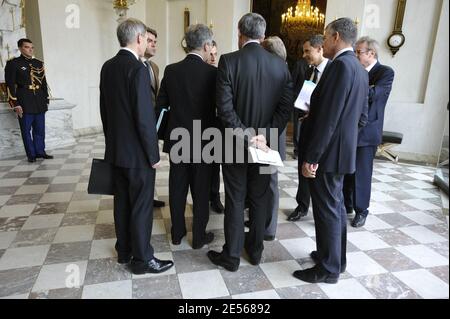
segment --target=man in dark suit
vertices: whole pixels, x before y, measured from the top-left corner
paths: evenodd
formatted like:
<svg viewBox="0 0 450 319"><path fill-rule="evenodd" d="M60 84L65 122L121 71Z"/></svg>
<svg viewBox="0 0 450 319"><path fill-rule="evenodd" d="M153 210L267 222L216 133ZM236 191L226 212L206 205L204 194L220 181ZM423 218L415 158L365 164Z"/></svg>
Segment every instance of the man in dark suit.
<svg viewBox="0 0 450 319"><path fill-rule="evenodd" d="M303 83L298 83L294 90L294 95L295 97L299 95L302 89L305 80L309 80L317 84L318 84L327 67L331 64L331 61L323 56L323 35L314 35L305 42L303 46L303 57L310 66L302 76L298 76L297 79L303 79ZM311 197L309 187L309 181L301 174L301 170L299 170L299 181L296 199L298 205L296 209L292 212L288 218L289 221L298 221L303 217L307 216L310 204L310 199ZM307 117L308 113L302 110L296 109L298 115L297 124L301 132L302 122ZM301 134L300 132L298 146L300 150L302 146L300 143L301 139ZM303 163L299 161L299 168Z"/></svg>
<svg viewBox="0 0 450 319"><path fill-rule="evenodd" d="M302 58L296 62L292 71L292 76L294 91L294 99L297 97L301 90L306 79L306 73L310 70L310 66L308 62L303 58ZM299 149L299 145L301 126L298 119L301 118L302 113L303 112L293 107L293 143L294 147L293 156L294 159L298 159Z"/></svg>
<svg viewBox="0 0 450 319"><path fill-rule="evenodd" d="M206 63L209 57L212 46L212 31L205 25L199 24L190 27L185 36L186 43L189 52L184 60L166 67L157 101L157 112L163 108L170 107L170 114L165 135L163 151L170 154L169 199L172 224L171 234L173 245L179 245L186 234L185 213L187 193L190 187L193 200L193 249L200 249L214 240L214 233L206 233L206 227L209 220L209 196L211 173L211 165L206 163L201 155L203 148L197 149L194 145L199 142L195 133L197 129L202 133L206 130L213 127L216 114L215 103L215 85L218 69ZM174 134L174 130L180 131L180 129L189 134L187 146L181 136ZM180 144L184 144L180 155L178 147ZM176 135L174 140L170 135Z"/></svg>
<svg viewBox="0 0 450 319"><path fill-rule="evenodd" d="M311 97L310 115L307 119L304 139L305 143L301 155L303 164L302 172L305 177L311 178L310 185L315 223L317 251L313 252L312 256L317 265L312 268L294 272L294 276L299 279L311 283L337 283L340 273L345 271L346 266L347 218L342 191L343 187L344 176L355 172L356 150L359 126L365 124L367 120L368 75L357 59L352 47L356 40L357 34L357 28L351 19L341 18L327 25L324 42L324 56L333 60Z"/></svg>
<svg viewBox="0 0 450 319"><path fill-rule="evenodd" d="M150 86L152 101L152 105L156 107L156 98L158 94L160 84L159 79L159 68L156 63L150 60L156 55L157 45L157 31L147 26L147 36L148 34L147 46L145 54L145 58L143 60L149 72L151 81L150 80L151 85ZM153 206L156 208L160 208L165 206L165 202L154 199Z"/></svg>
<svg viewBox="0 0 450 319"><path fill-rule="evenodd" d="M148 71L140 59L144 56L147 43L146 26L138 20L128 19L121 23L117 30L118 39L122 48L116 56L105 63L101 71L100 94L100 109L106 145L105 160L114 167L115 194L114 199L114 215L117 240L116 248L118 255L118 262L122 264L129 263L132 256L130 267L134 274L159 273L166 271L173 266L173 261L161 261L154 257L154 251L150 243L153 220L153 203L155 176L155 169L159 166L160 159L158 146L154 111L149 90L150 78Z"/></svg>
<svg viewBox="0 0 450 319"><path fill-rule="evenodd" d="M232 144L226 148L226 163L222 166L226 192L224 229L225 233L225 244L221 253L213 251L208 252L208 258L215 264L221 266L230 271L238 271L241 253L244 246L251 264L258 265L262 257L265 227L268 211L268 201L270 189L270 172L264 172L262 164L249 163L247 156L238 157L247 153L231 147L234 143L249 142L262 149L268 150L267 143L268 139L277 141L279 136L285 129L292 108L292 86L291 77L285 61L265 50L260 44L265 35L266 23L263 17L252 12L243 16L239 22L239 51L224 55L220 58L217 85L217 103L218 113L227 132L235 130L236 135ZM249 200L250 230L246 237L244 233L244 213L246 196ZM276 135L270 136L270 132L272 128L278 130ZM255 134L259 131L260 135Z"/></svg>
<svg viewBox="0 0 450 319"><path fill-rule="evenodd" d="M345 176L344 189L345 204L348 214L352 213L355 209L356 215L351 224L353 227L358 228L364 226L367 217L370 204L373 163L377 148L382 143L383 130L385 107L391 91L395 75L393 69L378 62L379 44L374 40L368 37L362 37L356 44L356 53L360 62L369 74L369 103L368 124L359 133L356 161L356 174Z"/></svg>

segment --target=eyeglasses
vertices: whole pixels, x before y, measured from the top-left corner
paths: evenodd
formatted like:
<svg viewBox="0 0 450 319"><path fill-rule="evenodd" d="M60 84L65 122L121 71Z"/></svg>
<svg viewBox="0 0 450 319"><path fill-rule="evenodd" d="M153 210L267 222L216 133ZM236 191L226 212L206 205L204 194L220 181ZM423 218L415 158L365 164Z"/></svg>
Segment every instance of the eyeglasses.
<svg viewBox="0 0 450 319"><path fill-rule="evenodd" d="M358 55L365 54L371 51L372 50L368 50L362 51L364 50L356 50L356 54Z"/></svg>

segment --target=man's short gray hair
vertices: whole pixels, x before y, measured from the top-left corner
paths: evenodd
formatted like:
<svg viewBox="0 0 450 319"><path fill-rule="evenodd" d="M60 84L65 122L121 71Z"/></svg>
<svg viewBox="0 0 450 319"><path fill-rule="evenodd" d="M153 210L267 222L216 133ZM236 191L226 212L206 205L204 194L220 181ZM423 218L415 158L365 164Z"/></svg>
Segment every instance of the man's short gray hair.
<svg viewBox="0 0 450 319"><path fill-rule="evenodd" d="M254 13L248 13L241 18L238 24L238 28L240 32L240 34L245 36L250 39L254 40L258 40L265 37L266 27L267 25L265 20L260 14Z"/></svg>
<svg viewBox="0 0 450 319"><path fill-rule="evenodd" d="M368 50L374 52L375 58L378 59L378 54L380 49L380 45L379 44L376 40L371 38L367 36L363 37L361 37L356 43L355 45L366 44L368 48Z"/></svg>
<svg viewBox="0 0 450 319"><path fill-rule="evenodd" d="M135 42L139 35L145 36L147 28L145 24L139 20L130 18L120 23L117 29L117 36L121 47L125 47Z"/></svg>
<svg viewBox="0 0 450 319"><path fill-rule="evenodd" d="M349 18L341 18L332 22L328 25L326 29L332 31L333 34L339 33L340 36L344 42L353 46L357 38L357 35L358 31L356 26L354 22Z"/></svg>
<svg viewBox="0 0 450 319"><path fill-rule="evenodd" d="M212 44L213 39L213 33L209 27L203 24L197 24L189 27L185 35L185 38L188 51L189 52L202 49L205 44Z"/></svg>
<svg viewBox="0 0 450 319"><path fill-rule="evenodd" d="M323 35L318 34L312 36L305 41L306 42L304 43L309 42L311 46L317 49L320 48L322 48L324 43L324 39Z"/></svg>

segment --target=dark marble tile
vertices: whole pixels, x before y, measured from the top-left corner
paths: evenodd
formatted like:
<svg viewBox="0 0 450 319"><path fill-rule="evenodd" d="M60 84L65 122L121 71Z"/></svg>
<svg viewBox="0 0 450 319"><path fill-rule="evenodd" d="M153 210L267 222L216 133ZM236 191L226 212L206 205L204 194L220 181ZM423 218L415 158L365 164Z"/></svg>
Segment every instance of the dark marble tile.
<svg viewBox="0 0 450 319"><path fill-rule="evenodd" d="M83 158L70 158L65 161L65 164L80 164L85 163L87 159Z"/></svg>
<svg viewBox="0 0 450 319"><path fill-rule="evenodd" d="M7 172L8 172L14 168L14 166L0 166L0 173Z"/></svg>
<svg viewBox="0 0 450 319"><path fill-rule="evenodd" d="M393 246L402 246L415 245L419 244L418 242L409 236L408 236L402 232L396 229L388 229L384 230L378 230L373 232L380 237L380 239L387 243L388 245Z"/></svg>
<svg viewBox="0 0 450 319"><path fill-rule="evenodd" d="M10 198L6 204L7 205L12 206L17 205L36 204L39 202L43 195L44 194L27 194L25 195L14 195Z"/></svg>
<svg viewBox="0 0 450 319"><path fill-rule="evenodd" d="M427 225L425 227L434 232L440 235L448 240L449 238L449 233L448 224L446 223L439 223L441 224Z"/></svg>
<svg viewBox="0 0 450 319"><path fill-rule="evenodd" d="M356 278L375 298L380 299L422 299L416 292L407 286L394 276L390 273L386 274L376 275L362 277Z"/></svg>
<svg viewBox="0 0 450 319"><path fill-rule="evenodd" d="M0 218L0 231L18 231L22 228L26 221L27 221L28 217L24 216L20 217Z"/></svg>
<svg viewBox="0 0 450 319"><path fill-rule="evenodd" d="M416 263L393 248L389 248L385 249L381 249L369 251L366 251L366 254L376 261L379 264L387 270L391 272L396 272L421 268L421 266Z"/></svg>
<svg viewBox="0 0 450 319"><path fill-rule="evenodd" d="M221 274L230 293L232 295L242 294L273 289L272 285L260 267L247 266L245 267L240 267L239 272L230 272L225 270L221 270Z"/></svg>
<svg viewBox="0 0 450 319"><path fill-rule="evenodd" d="M59 171L62 167L64 165L58 164L43 164L39 166L36 171L51 170L57 170Z"/></svg>
<svg viewBox="0 0 450 319"><path fill-rule="evenodd" d="M417 226L418 224L413 221L412 220L397 213L390 213L388 214L382 214L376 215L377 217L392 226L396 228L406 227L413 226Z"/></svg>
<svg viewBox="0 0 450 319"><path fill-rule="evenodd" d="M34 292L30 293L29 299L47 299L70 300L81 299L82 295L83 288L64 288L62 289L58 289L42 292Z"/></svg>
<svg viewBox="0 0 450 319"><path fill-rule="evenodd" d="M50 228L46 229L24 230L19 232L10 247L15 248L31 246L47 245L52 243L56 235L58 228Z"/></svg>
<svg viewBox="0 0 450 319"><path fill-rule="evenodd" d="M408 205L405 203L398 200L394 201L387 201L381 202L383 205L389 208L395 212L396 213L412 211L416 211L417 209L413 207Z"/></svg>
<svg viewBox="0 0 450 319"><path fill-rule="evenodd" d="M0 250L0 260L1 258L6 250Z"/></svg>
<svg viewBox="0 0 450 319"><path fill-rule="evenodd" d="M91 195L85 192L76 192L73 194L72 201L78 201L95 200L99 200L101 199L101 195Z"/></svg>
<svg viewBox="0 0 450 319"><path fill-rule="evenodd" d="M440 209L438 210L426 211L426 213L435 218L439 220L443 223L447 224L446 216L449 216L445 214L445 209Z"/></svg>
<svg viewBox="0 0 450 319"><path fill-rule="evenodd" d="M88 183L89 181L89 177L91 176L81 176L79 182L80 183Z"/></svg>
<svg viewBox="0 0 450 319"><path fill-rule="evenodd" d="M78 176L82 174L83 170L60 170L57 175L58 176Z"/></svg>
<svg viewBox="0 0 450 319"><path fill-rule="evenodd" d="M53 177L30 177L32 178L28 178L26 182L22 185L44 185L51 184L52 180L53 182Z"/></svg>
<svg viewBox="0 0 450 319"><path fill-rule="evenodd" d="M96 260L89 260L87 267L84 285L89 285L110 282L116 281L131 280L132 276L131 272L124 266L117 263L117 259L98 259Z"/></svg>
<svg viewBox="0 0 450 319"><path fill-rule="evenodd" d="M61 227L66 226L73 226L90 225L94 225L96 222L98 216L98 212L92 212L90 213L86 213L66 214L64 217L62 221Z"/></svg>
<svg viewBox="0 0 450 319"><path fill-rule="evenodd" d="M91 247L91 242L78 242L74 243L53 244L50 248L45 261L44 265L52 264L67 263L88 260L89 258Z"/></svg>
<svg viewBox="0 0 450 319"><path fill-rule="evenodd" d="M294 259L293 258L289 253L284 246L279 243L279 241L273 241L271 242L264 242L264 249L262 258L261 262L264 263L268 263L288 260Z"/></svg>
<svg viewBox="0 0 450 319"><path fill-rule="evenodd" d="M408 190L415 189L417 188L405 182L401 181L397 182L392 182L388 184L394 187L399 189L400 190Z"/></svg>
<svg viewBox="0 0 450 319"><path fill-rule="evenodd" d="M277 229L276 238L279 240L291 239L308 237L307 234L294 224L292 223L285 223L281 224L278 224Z"/></svg>
<svg viewBox="0 0 450 319"><path fill-rule="evenodd" d="M207 256L208 249L204 249L200 250L193 250L177 251L173 252L173 259L176 267L177 273L187 273L201 271L217 269L217 266L211 263Z"/></svg>
<svg viewBox="0 0 450 319"><path fill-rule="evenodd" d="M169 252L171 251L170 246L170 244L167 236L165 235L156 235L151 237L151 245L153 246L155 253Z"/></svg>
<svg viewBox="0 0 450 319"><path fill-rule="evenodd" d="M67 210L69 203L40 203L39 205L38 203L31 215L42 215L61 214L65 214Z"/></svg>
<svg viewBox="0 0 450 319"><path fill-rule="evenodd" d="M115 227L115 225L105 224L95 225L94 239L93 237L94 240L109 239L116 238Z"/></svg>
<svg viewBox="0 0 450 319"><path fill-rule="evenodd" d="M0 196L8 195L12 195L15 194L20 187L18 186L15 186L11 187L0 187Z"/></svg>
<svg viewBox="0 0 450 319"><path fill-rule="evenodd" d="M423 199L426 201L437 206L442 208L443 206L443 205L442 201L440 197L436 197L436 198Z"/></svg>
<svg viewBox="0 0 450 319"><path fill-rule="evenodd" d="M399 180L403 182L410 181L412 181L417 180L412 177L405 174L395 174L391 175L388 175Z"/></svg>
<svg viewBox="0 0 450 319"><path fill-rule="evenodd" d="M170 275L168 276L161 276L153 278L133 280L133 288L132 299L182 299L182 293L179 284L177 275ZM159 287L156 290L155 287Z"/></svg>
<svg viewBox="0 0 450 319"><path fill-rule="evenodd" d="M386 194L398 200L407 200L416 198L412 195L402 190L397 190L399 191L393 191L383 192Z"/></svg>
<svg viewBox="0 0 450 319"><path fill-rule="evenodd" d="M24 178L29 178L33 173L33 171L29 171L27 172L10 172L3 176L2 178L6 179L11 178L9 179Z"/></svg>
<svg viewBox="0 0 450 319"><path fill-rule="evenodd" d="M425 245L427 246L435 251L441 255L445 257L449 258L449 241L445 241L447 242L439 242Z"/></svg>
<svg viewBox="0 0 450 319"><path fill-rule="evenodd" d="M14 269L12 270L0 271L0 297L4 297L16 295L25 294L30 292L39 274L41 267L31 267L33 268Z"/></svg>
<svg viewBox="0 0 450 319"><path fill-rule="evenodd" d="M101 199L100 202L99 206L99 210L113 210L114 208L114 199L112 198L108 198L110 199Z"/></svg>
<svg viewBox="0 0 450 319"><path fill-rule="evenodd" d="M443 266L426 269L436 276L448 284L449 284L449 266L447 265L448 266Z"/></svg>
<svg viewBox="0 0 450 319"><path fill-rule="evenodd" d="M77 184L75 183L71 183L73 184L50 184L46 192L47 193L69 192L75 192Z"/></svg>
<svg viewBox="0 0 450 319"><path fill-rule="evenodd" d="M315 285L309 285L276 289L276 291L282 299L330 299L319 286L314 284Z"/></svg>

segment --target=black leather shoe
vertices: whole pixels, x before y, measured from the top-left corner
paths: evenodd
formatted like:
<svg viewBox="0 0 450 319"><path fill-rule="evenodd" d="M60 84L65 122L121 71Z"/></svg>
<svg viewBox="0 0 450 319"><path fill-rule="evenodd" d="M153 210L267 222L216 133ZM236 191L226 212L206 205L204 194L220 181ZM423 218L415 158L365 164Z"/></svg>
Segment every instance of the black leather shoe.
<svg viewBox="0 0 450 319"><path fill-rule="evenodd" d="M37 158L48 159L54 159L54 156L49 155L45 153L43 154L45 155L41 155L37 156Z"/></svg>
<svg viewBox="0 0 450 319"><path fill-rule="evenodd" d="M153 207L156 208L160 208L165 207L165 203L164 201L160 201L155 199L153 203Z"/></svg>
<svg viewBox="0 0 450 319"><path fill-rule="evenodd" d="M293 276L300 280L310 283L322 283L335 284L338 282L339 276L338 276L331 274L325 270L321 269L321 267L316 266L314 267L309 269L296 271L293 273Z"/></svg>
<svg viewBox="0 0 450 319"><path fill-rule="evenodd" d="M175 238L172 234L172 244L176 246L180 245L184 236L186 236L186 232L180 237Z"/></svg>
<svg viewBox="0 0 450 319"><path fill-rule="evenodd" d="M307 211L305 212L302 211L300 207L297 207L293 213L291 213L287 220L290 221L294 222L299 221L302 217L306 217L308 213Z"/></svg>
<svg viewBox="0 0 450 319"><path fill-rule="evenodd" d="M195 249L195 250L203 248L203 246L211 243L214 239L214 235L211 231L210 233L206 233L203 239L202 243L193 244L193 249Z"/></svg>
<svg viewBox="0 0 450 319"><path fill-rule="evenodd" d="M131 254L127 255L118 255L118 261L117 261L118 263L123 265L126 264L130 263L131 259Z"/></svg>
<svg viewBox="0 0 450 319"><path fill-rule="evenodd" d="M220 200L221 199L219 199L211 201L210 206L213 211L219 214L223 214L225 209L223 205Z"/></svg>
<svg viewBox="0 0 450 319"><path fill-rule="evenodd" d="M356 214L356 215L353 220L351 224L351 226L355 228L359 228L365 225L366 220L367 216L363 216L362 214Z"/></svg>
<svg viewBox="0 0 450 319"><path fill-rule="evenodd" d="M145 262L138 261L132 260L130 266L131 269L134 275L142 275L148 273L153 273L155 274L164 272L168 270L174 265L173 261L163 261L156 258L153 258L152 260Z"/></svg>
<svg viewBox="0 0 450 319"><path fill-rule="evenodd" d="M275 236L267 235L264 236L264 241L269 241L267 242L273 241L275 240Z"/></svg>
<svg viewBox="0 0 450 319"><path fill-rule="evenodd" d="M28 162L31 163L35 163L36 162L36 158L28 158Z"/></svg>
<svg viewBox="0 0 450 319"><path fill-rule="evenodd" d="M236 263L230 260L223 255L223 253L219 253L214 251L208 251L207 256L214 265L220 266L227 270L231 272L235 272L238 270L239 266L239 262Z"/></svg>
<svg viewBox="0 0 450 319"><path fill-rule="evenodd" d="M317 251L312 251L310 254L311 259L312 259L315 264L319 264L320 262L320 258ZM340 272L341 274L345 272L346 270L346 265L342 265L344 266L341 266L341 270Z"/></svg>

